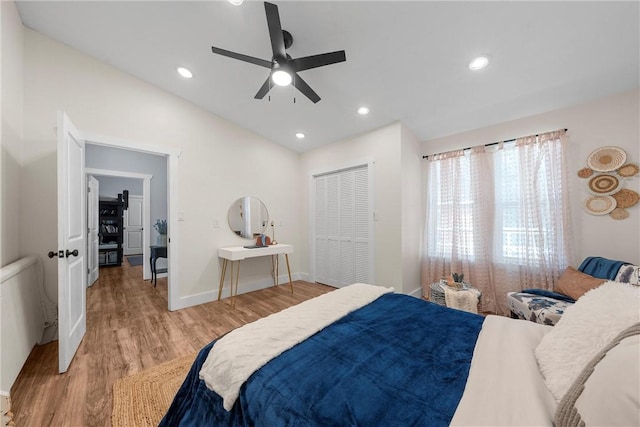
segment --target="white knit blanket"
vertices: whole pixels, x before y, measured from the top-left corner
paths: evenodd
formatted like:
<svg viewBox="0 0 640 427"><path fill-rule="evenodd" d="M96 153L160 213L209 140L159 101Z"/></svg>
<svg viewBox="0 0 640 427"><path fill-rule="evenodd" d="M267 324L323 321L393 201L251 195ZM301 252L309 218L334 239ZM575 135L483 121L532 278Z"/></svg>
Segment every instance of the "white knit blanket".
<svg viewBox="0 0 640 427"><path fill-rule="evenodd" d="M452 289L447 286L440 286L444 289L445 301L447 307L453 308L477 314L477 309L480 293L477 289L457 290Z"/></svg>
<svg viewBox="0 0 640 427"><path fill-rule="evenodd" d="M370 303L384 294L392 292L393 288L357 283L322 295L243 326L231 332L216 342L210 351L199 375L200 379L204 380L207 386L223 398L223 406L229 412L238 397L241 386L252 374L271 360L349 313Z"/></svg>

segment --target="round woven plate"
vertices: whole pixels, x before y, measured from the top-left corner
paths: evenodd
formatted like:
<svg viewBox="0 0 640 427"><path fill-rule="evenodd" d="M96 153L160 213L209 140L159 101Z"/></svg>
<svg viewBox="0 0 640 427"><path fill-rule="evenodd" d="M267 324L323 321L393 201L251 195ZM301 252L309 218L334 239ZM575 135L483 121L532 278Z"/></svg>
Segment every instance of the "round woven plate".
<svg viewBox="0 0 640 427"><path fill-rule="evenodd" d="M638 165L631 163L627 163L629 164L625 164L618 169L618 174L623 177L631 177L637 175L640 171L640 169Z"/></svg>
<svg viewBox="0 0 640 427"><path fill-rule="evenodd" d="M580 178L587 178L591 176L595 172L590 168L586 167L581 169L577 173Z"/></svg>
<svg viewBox="0 0 640 427"><path fill-rule="evenodd" d="M611 195L619 191L622 185L622 180L615 176L610 174L598 174L589 180L588 187L590 192L594 195Z"/></svg>
<svg viewBox="0 0 640 427"><path fill-rule="evenodd" d="M637 204L640 200L640 195L636 192L632 190L628 189L622 189L616 193L612 194L612 196L616 201L616 206L622 208L628 208L633 206Z"/></svg>
<svg viewBox="0 0 640 427"><path fill-rule="evenodd" d="M611 196L591 196L584 201L584 207L587 212L593 215L605 215L613 211L616 207L616 200Z"/></svg>
<svg viewBox="0 0 640 427"><path fill-rule="evenodd" d="M621 220L625 219L629 217L629 214L627 210L622 208L617 207L609 214L613 219L617 220Z"/></svg>
<svg viewBox="0 0 640 427"><path fill-rule="evenodd" d="M590 168L599 172L607 172L615 170L623 165L626 160L626 152L621 148L613 146L608 146L604 147L601 147L595 150L588 156L587 163Z"/></svg>

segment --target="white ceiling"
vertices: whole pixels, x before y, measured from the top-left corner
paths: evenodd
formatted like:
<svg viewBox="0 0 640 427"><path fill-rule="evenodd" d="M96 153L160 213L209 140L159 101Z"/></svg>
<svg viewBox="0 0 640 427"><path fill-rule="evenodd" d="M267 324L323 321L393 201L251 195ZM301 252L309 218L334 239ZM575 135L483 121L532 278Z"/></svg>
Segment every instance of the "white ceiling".
<svg viewBox="0 0 640 427"><path fill-rule="evenodd" d="M556 109L638 87L640 76L640 2L570 2L278 1L282 27L294 36L294 44L287 52L294 58L344 49L348 61L299 73L323 100L315 104L291 88L272 88L271 97L259 101L252 98L268 75L268 69L210 53L213 46L268 60L272 59L263 2L247 1L239 7L224 1L179 2L77 1L26 1L16 3L25 25L192 102L247 129L294 150L302 152L400 120L422 141ZM484 71L472 72L466 66L475 55L488 53L493 61ZM196 75L189 81L177 76L176 66L186 66ZM355 109L362 104L371 108L369 116L359 116ZM308 135L302 142L295 138L296 131Z"/></svg>

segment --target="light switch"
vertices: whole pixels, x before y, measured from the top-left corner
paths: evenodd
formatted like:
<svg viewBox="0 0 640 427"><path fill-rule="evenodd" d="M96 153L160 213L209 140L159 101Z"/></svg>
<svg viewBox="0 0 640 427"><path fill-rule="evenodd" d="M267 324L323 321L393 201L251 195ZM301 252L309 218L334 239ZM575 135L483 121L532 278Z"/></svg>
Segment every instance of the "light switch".
<svg viewBox="0 0 640 427"><path fill-rule="evenodd" d="M218 219L214 219L213 222L213 226L214 228L218 228L220 227L219 222L219 220Z"/></svg>
<svg viewBox="0 0 640 427"><path fill-rule="evenodd" d="M183 211L179 211L178 216L178 221L184 221L184 213Z"/></svg>

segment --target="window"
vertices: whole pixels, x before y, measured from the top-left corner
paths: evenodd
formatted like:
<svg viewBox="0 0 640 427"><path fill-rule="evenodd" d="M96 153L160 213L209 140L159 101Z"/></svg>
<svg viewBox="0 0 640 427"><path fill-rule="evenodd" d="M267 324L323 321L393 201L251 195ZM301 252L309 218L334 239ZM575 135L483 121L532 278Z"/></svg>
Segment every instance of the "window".
<svg viewBox="0 0 640 427"><path fill-rule="evenodd" d="M425 286L454 271L461 272L482 290L483 286L492 289L498 281L509 283L513 291L534 286L548 289L569 263L568 196L564 163L565 131L558 131L538 136L522 138L510 143L502 143L490 148L482 146L433 156L427 163L427 206L424 242L423 281ZM499 294L504 295L505 290L493 293L493 299Z"/></svg>

